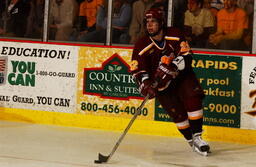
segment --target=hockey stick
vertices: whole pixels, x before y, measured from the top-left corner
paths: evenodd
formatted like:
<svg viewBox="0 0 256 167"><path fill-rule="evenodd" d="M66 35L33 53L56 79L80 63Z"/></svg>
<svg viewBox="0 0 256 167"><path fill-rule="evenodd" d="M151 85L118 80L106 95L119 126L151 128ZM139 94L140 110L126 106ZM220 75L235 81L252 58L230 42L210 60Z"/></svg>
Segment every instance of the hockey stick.
<svg viewBox="0 0 256 167"><path fill-rule="evenodd" d="M108 156L105 156L100 153L98 155L98 160L95 160L94 163L107 163L117 149L123 139L132 125L135 120L141 111L145 104L149 99L149 95L147 95L144 99L140 106L137 109L134 115L125 129L123 133L119 138L112 150Z"/></svg>

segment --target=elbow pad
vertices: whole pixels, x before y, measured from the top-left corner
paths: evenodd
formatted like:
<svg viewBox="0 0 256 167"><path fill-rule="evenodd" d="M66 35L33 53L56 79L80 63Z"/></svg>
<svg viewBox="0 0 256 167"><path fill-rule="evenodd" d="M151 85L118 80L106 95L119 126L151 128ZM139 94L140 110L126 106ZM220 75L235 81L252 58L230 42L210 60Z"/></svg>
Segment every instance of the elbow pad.
<svg viewBox="0 0 256 167"><path fill-rule="evenodd" d="M179 71L181 71L185 69L185 61L183 56L179 56L177 57L174 59L173 59L172 63L176 66Z"/></svg>

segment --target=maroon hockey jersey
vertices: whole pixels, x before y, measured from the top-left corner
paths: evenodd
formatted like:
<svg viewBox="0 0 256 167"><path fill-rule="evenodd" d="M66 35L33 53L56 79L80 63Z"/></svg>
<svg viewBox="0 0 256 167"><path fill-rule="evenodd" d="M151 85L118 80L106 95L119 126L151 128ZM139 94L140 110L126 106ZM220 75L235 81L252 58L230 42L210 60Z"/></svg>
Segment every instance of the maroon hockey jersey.
<svg viewBox="0 0 256 167"><path fill-rule="evenodd" d="M131 70L133 75L136 79L139 84L146 78L154 79L154 75L160 63L165 63L164 61L168 60L173 61L176 57L181 56L184 58L185 64L185 69L179 72L178 78L182 77L182 75L186 75L193 71L191 66L192 60L192 56L190 48L184 37L181 32L177 28L170 27L166 30L162 42L154 41L151 37L147 36L143 37L135 44L132 56L132 61Z"/></svg>

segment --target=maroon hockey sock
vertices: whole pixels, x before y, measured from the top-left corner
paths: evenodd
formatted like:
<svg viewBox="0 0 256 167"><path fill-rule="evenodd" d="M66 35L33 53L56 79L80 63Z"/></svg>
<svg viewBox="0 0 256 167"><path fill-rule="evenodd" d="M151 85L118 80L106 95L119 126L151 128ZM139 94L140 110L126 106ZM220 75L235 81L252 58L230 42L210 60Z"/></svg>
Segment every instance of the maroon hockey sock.
<svg viewBox="0 0 256 167"><path fill-rule="evenodd" d="M190 140L192 139L192 132L190 126L189 128L183 129L178 129L180 132L185 138L185 139Z"/></svg>
<svg viewBox="0 0 256 167"><path fill-rule="evenodd" d="M192 133L194 134L197 133L201 133L202 132L203 118L199 118L201 119L193 120L189 120L190 125Z"/></svg>

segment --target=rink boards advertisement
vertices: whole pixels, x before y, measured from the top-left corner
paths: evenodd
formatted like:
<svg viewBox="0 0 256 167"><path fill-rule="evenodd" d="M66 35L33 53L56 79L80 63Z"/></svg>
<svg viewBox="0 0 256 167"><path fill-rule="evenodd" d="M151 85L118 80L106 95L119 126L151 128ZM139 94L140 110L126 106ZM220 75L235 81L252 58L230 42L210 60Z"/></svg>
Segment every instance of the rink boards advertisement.
<svg viewBox="0 0 256 167"><path fill-rule="evenodd" d="M132 48L123 48L91 46L75 46L31 43L7 42L0 42L0 106L3 108L12 108L45 111L60 113L69 113L83 116L90 115L98 117L126 118L130 119L142 102L143 98L138 91L137 86L130 73ZM256 121L255 117L256 113L256 88L255 84L256 68L256 57L250 56L236 56L224 54L212 54L196 53L192 65L203 88L205 93L204 108L204 124L219 127L228 127L246 129L256 129ZM139 115L138 119L159 122L170 122L172 121L157 101L154 99L147 102Z"/></svg>
<svg viewBox="0 0 256 167"><path fill-rule="evenodd" d="M26 43L21 43L1 42L0 47L0 107L15 108L49 111L64 112L72 113L75 105L76 100L75 92L77 76L76 75L78 48L69 46L65 46L57 47L53 45L36 44Z"/></svg>
<svg viewBox="0 0 256 167"><path fill-rule="evenodd" d="M235 57L219 55L215 55L197 54L194 59L193 64L192 64L205 93L204 108L203 107L205 117L204 118L204 123L207 125L221 126L228 127L233 127L240 128L240 123L241 87L241 81L242 57Z"/></svg>
<svg viewBox="0 0 256 167"><path fill-rule="evenodd" d="M203 111L204 109L204 125L231 127L240 128L240 106L241 84L242 57L234 57L219 55L195 54L193 59L192 65L201 84L204 90L205 95L204 104ZM155 120L164 121L172 121L169 117L161 107L161 105L156 101L156 111Z"/></svg>
<svg viewBox="0 0 256 167"><path fill-rule="evenodd" d="M78 67L78 77L77 104L77 112L83 114L89 114L103 116L119 117L124 118L129 118L133 116L137 108L143 100L143 98L138 91L136 84L132 78L130 74L130 68L132 49L97 48L85 47L80 47ZM149 120L153 120L154 116L154 101L152 100L147 103L140 114L138 119Z"/></svg>
<svg viewBox="0 0 256 167"><path fill-rule="evenodd" d="M246 65L246 68L243 68L242 85L242 93L241 116L241 128L246 129L256 129L256 58L254 57L244 57L243 60L243 64Z"/></svg>

